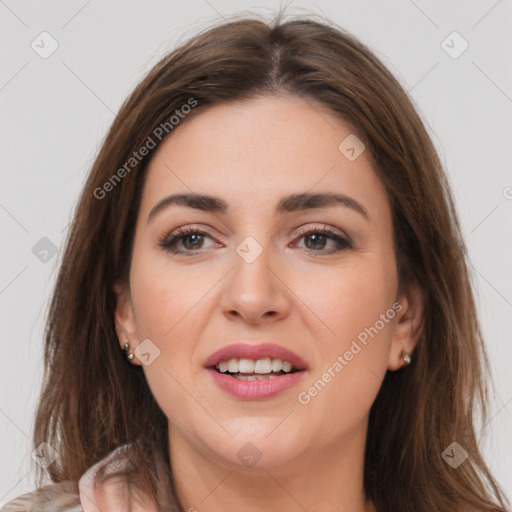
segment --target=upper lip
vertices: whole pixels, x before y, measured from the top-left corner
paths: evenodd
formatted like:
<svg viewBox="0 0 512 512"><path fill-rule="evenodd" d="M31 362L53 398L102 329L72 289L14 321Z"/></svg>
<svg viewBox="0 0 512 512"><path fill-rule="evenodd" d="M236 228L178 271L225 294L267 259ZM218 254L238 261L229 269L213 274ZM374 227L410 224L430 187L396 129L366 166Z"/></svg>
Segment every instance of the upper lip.
<svg viewBox="0 0 512 512"><path fill-rule="evenodd" d="M307 364L302 358L290 350L277 344L269 343L256 344L240 343L228 345L218 350L209 356L205 362L204 367L209 368L214 367L222 361L227 361L233 358L243 359L243 358L256 360L266 358L278 358L291 363L294 368L299 370L303 370L307 369Z"/></svg>

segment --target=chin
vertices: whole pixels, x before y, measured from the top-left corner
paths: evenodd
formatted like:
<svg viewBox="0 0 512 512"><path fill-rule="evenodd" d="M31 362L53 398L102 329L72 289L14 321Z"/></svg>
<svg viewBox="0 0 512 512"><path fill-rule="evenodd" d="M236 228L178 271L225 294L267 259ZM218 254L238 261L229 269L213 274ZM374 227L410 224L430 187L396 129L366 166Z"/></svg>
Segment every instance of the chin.
<svg viewBox="0 0 512 512"><path fill-rule="evenodd" d="M260 421L254 419L245 418L237 421L237 433L229 423L222 423L233 436L222 435L220 439L203 439L202 443L207 445L209 450L222 460L221 464L233 470L233 466L243 469L264 469L271 472L290 465L296 457L306 449L308 444L303 436L296 432L292 433L283 425L277 426L284 416L277 418L265 418Z"/></svg>

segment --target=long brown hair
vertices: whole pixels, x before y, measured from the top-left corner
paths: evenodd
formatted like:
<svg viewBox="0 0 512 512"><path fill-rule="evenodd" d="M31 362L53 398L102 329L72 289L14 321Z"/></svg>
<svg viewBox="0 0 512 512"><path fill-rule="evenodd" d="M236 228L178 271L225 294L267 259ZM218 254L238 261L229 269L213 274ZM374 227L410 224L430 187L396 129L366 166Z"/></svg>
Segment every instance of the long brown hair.
<svg viewBox="0 0 512 512"><path fill-rule="evenodd" d="M338 114L366 144L375 170L390 196L400 287L413 281L420 284L425 296L425 325L411 364L405 371L388 372L370 412L364 471L364 489L379 511L504 511L506 500L480 454L473 419L476 408L486 417L487 361L477 316L459 224L445 173L419 114L402 86L367 47L331 22L311 16L282 20L282 12L269 22L255 16L239 17L207 29L164 57L146 76L122 106L103 143L83 189L67 239L49 312L45 337L45 379L35 422L34 445L47 441L59 452L59 457L46 471L52 482L77 481L86 470L118 446L131 442L130 461L140 478L137 484L155 494L160 483L153 461L155 454L169 466L166 417L155 402L140 366L128 365L121 355L114 327L114 284L120 279L128 282L133 237L147 165L164 137L156 137L155 128L165 126L172 137L171 117L196 102L178 122L183 123L210 105L280 93L295 95ZM441 453L455 440L469 456L456 470L445 462ZM175 495L169 469L169 495L166 499L172 510L181 510ZM135 163L130 160L141 147L153 145L146 156ZM44 472L39 469L37 482L42 483Z"/></svg>

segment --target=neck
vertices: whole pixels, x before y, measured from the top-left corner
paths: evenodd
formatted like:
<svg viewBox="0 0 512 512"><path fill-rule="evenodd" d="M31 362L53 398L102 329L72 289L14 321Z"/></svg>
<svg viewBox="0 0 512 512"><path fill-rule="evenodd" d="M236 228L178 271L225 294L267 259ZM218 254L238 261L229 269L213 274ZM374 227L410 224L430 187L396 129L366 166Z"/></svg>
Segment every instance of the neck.
<svg viewBox="0 0 512 512"><path fill-rule="evenodd" d="M245 467L237 459L230 461L209 450L199 450L170 427L169 438L171 468L177 496L184 511L193 512L223 511L228 512L243 510L249 512L276 510L283 512L377 512L372 503L366 500L363 487L364 449L367 428L360 428L349 438L337 441L334 446L324 446L320 449L310 450L284 463L268 461L263 457L251 467Z"/></svg>

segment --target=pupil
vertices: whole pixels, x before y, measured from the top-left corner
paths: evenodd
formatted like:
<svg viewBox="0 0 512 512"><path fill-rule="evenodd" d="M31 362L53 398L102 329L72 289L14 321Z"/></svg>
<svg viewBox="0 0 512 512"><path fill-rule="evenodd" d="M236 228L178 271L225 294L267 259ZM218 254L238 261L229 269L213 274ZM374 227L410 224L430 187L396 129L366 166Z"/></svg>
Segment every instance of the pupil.
<svg viewBox="0 0 512 512"><path fill-rule="evenodd" d="M189 246L192 245L192 247L186 247L189 248L196 248L196 246L199 242L203 241L198 237L201 237L203 235L195 234L191 234L193 235L188 235L188 236L184 238L184 244L185 246ZM192 242L192 244L187 244L186 241L192 239L195 238L195 241Z"/></svg>
<svg viewBox="0 0 512 512"><path fill-rule="evenodd" d="M314 248L323 248L325 245L325 235L317 234L312 234L307 237L308 240L314 239L313 244ZM319 239L320 237L322 243L318 244Z"/></svg>

